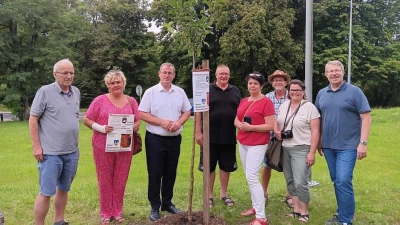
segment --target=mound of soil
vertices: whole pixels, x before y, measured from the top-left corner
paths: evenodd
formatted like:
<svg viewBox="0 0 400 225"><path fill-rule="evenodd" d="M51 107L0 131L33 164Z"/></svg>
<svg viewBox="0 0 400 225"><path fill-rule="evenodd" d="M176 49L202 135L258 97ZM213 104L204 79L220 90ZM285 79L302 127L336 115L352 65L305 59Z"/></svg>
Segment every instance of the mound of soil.
<svg viewBox="0 0 400 225"><path fill-rule="evenodd" d="M183 212L180 214L169 214L165 216L159 220L153 223L155 225L189 225L188 218L188 214L187 212ZM204 212L201 211L197 212L192 212L192 225L203 225L203 213ZM228 223L224 221L224 220L220 218L216 218L215 216L211 215L210 216L209 225L228 225Z"/></svg>

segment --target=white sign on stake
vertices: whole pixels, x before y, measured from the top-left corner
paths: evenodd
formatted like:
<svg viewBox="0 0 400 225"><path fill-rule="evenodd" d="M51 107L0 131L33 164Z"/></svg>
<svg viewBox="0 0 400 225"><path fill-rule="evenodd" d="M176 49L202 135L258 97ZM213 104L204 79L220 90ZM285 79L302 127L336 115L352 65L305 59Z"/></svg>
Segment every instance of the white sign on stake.
<svg viewBox="0 0 400 225"><path fill-rule="evenodd" d="M209 110L209 80L210 76L209 75L209 71L202 71L200 72L192 72L193 90L193 104L194 112L204 112Z"/></svg>

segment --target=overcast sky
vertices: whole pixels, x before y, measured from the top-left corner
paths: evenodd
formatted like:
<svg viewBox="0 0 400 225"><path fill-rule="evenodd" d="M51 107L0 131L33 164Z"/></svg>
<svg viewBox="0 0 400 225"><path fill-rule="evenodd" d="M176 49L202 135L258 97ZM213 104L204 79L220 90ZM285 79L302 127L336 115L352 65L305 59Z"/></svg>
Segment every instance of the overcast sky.
<svg viewBox="0 0 400 225"><path fill-rule="evenodd" d="M147 31L151 31L155 33L159 33L160 32L160 28L157 27L154 22L153 22L151 27L147 29L149 30Z"/></svg>
<svg viewBox="0 0 400 225"><path fill-rule="evenodd" d="M159 33L160 32L160 28L158 28L156 27L154 22L153 22L151 27L147 29L149 30L147 31L151 31L155 33ZM149 3L152 4L153 0L149 0Z"/></svg>

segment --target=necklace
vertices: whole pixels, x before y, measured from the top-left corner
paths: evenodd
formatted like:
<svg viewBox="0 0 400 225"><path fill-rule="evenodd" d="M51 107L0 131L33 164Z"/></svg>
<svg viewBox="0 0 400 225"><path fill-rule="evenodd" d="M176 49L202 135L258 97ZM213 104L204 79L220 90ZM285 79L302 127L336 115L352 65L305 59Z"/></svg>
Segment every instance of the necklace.
<svg viewBox="0 0 400 225"><path fill-rule="evenodd" d="M248 100L249 101L257 101L263 98L264 97L266 97L262 94L258 96L253 98L251 95Z"/></svg>

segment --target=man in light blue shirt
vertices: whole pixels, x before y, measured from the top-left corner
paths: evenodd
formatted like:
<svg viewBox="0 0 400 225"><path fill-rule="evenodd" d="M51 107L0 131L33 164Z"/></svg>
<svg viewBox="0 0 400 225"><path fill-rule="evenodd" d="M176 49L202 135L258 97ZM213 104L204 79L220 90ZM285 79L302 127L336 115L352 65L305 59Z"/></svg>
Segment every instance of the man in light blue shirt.
<svg viewBox="0 0 400 225"><path fill-rule="evenodd" d="M334 184L334 189L338 207L336 213L331 220L329 220L325 225L351 225L355 210L355 201L352 181L355 164L357 159L361 160L367 156L367 145L370 129L371 122L370 107L367 99L361 89L344 81L344 65L339 61L335 60L327 63L325 67L325 74L330 83L328 86L319 91L315 104L321 115L321 127L322 133L321 142L318 147L320 154L324 153L329 169L331 179Z"/></svg>

